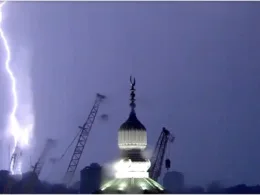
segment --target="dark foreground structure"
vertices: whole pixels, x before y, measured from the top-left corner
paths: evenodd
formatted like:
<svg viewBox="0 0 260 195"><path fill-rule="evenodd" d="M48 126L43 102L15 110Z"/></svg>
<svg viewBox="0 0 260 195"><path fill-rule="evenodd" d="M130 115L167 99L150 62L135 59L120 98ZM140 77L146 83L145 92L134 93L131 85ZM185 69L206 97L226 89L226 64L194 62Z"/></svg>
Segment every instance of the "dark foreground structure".
<svg viewBox="0 0 260 195"><path fill-rule="evenodd" d="M9 171L4 170L0 170L0 193L5 194L73 194L78 192L72 189L66 188L66 186L62 184L52 184L45 182L39 180L37 175L33 172L28 172L18 176L16 175L10 175Z"/></svg>
<svg viewBox="0 0 260 195"><path fill-rule="evenodd" d="M81 170L80 179L80 193L87 194L93 193L95 191L100 187L102 180L102 168L99 164L95 163L93 163L89 166L88 166Z"/></svg>
<svg viewBox="0 0 260 195"><path fill-rule="evenodd" d="M14 176L10 176L6 170L0 170L0 193L3 194L8 192L10 194L75 194L79 192L72 189L67 188L61 184L48 184L50 183L40 181L37 177L35 177L30 173L23 174L23 178L17 178ZM217 194L215 193L222 194L260 194L260 185L252 186L248 186L244 184L240 184L238 185L226 188L220 188L222 187L205 189L199 186L188 188L184 188L181 193L186 194L184 193L195 194ZM148 194L152 192L148 190L143 190L142 194ZM104 193L100 190L91 193ZM118 190L114 193L122 193L122 191ZM35 179L34 182L31 182L31 179ZM173 193L171 192L163 191L166 193ZM7 187L9 182L9 190ZM85 184L88 186L91 184Z"/></svg>

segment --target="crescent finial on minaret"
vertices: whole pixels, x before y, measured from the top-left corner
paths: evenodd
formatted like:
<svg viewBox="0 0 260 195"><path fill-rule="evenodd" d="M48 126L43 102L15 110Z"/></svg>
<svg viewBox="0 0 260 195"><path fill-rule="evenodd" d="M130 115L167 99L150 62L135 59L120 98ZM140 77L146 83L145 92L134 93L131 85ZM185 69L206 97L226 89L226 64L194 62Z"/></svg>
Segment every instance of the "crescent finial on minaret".
<svg viewBox="0 0 260 195"><path fill-rule="evenodd" d="M133 112L136 111L134 110L136 106L135 101L135 86L136 82L134 77L130 76L131 89L129 90L131 91L130 96L130 106Z"/></svg>

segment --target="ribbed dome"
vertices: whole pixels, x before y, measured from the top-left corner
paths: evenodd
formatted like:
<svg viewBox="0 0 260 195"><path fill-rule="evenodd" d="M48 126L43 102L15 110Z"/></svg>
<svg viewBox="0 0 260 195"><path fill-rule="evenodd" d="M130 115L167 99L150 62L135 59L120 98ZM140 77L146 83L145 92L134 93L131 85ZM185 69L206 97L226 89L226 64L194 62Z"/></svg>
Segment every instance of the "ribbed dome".
<svg viewBox="0 0 260 195"><path fill-rule="evenodd" d="M123 131L131 129L137 129L141 130L146 131L146 129L143 124L139 121L135 113L133 112L131 112L128 119L121 125L119 131Z"/></svg>
<svg viewBox="0 0 260 195"><path fill-rule="evenodd" d="M142 150L146 148L147 144L147 137L146 130L144 126L138 119L134 111L131 111L131 112L127 121L122 124L118 132L118 144L120 149L127 149L125 150L132 149L140 149Z"/></svg>

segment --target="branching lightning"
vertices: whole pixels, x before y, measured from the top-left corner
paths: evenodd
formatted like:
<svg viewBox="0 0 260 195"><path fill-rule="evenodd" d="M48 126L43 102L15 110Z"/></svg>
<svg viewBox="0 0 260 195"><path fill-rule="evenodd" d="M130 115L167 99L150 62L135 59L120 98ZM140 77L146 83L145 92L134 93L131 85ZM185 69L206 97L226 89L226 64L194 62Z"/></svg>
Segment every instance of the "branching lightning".
<svg viewBox="0 0 260 195"><path fill-rule="evenodd" d="M11 54L10 47L3 29L2 23L3 19L3 12L2 10L5 4L6 4L6 0L4 0L0 5L0 39L3 44L4 49L6 53L6 58L4 64L5 69L10 80L11 86L11 95L12 101L11 110L8 117L8 133L12 136L14 144L13 145L11 152L12 157L11 159L10 166L10 170L12 174L21 174L22 169L21 171L22 161L19 159L22 155L22 150L24 146L28 144L29 140L29 130L25 128L22 128L17 118L18 100L17 86L17 82L14 74L10 66L11 58Z"/></svg>

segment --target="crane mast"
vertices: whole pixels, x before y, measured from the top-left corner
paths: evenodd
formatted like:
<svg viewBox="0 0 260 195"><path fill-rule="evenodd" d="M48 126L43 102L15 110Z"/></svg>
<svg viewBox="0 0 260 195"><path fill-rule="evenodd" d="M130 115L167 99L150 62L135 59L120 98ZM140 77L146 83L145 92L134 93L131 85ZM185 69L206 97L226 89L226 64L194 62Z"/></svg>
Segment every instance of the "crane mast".
<svg viewBox="0 0 260 195"><path fill-rule="evenodd" d="M51 139L47 139L46 143L42 152L38 160L32 168L33 168L33 172L39 177L40 174L44 165L46 158L52 148L54 148L56 144L55 140Z"/></svg>
<svg viewBox="0 0 260 195"><path fill-rule="evenodd" d="M11 171L11 174L22 174L21 169L21 161L23 153L23 152L20 146L19 147L19 143L18 142L11 157L9 170Z"/></svg>
<svg viewBox="0 0 260 195"><path fill-rule="evenodd" d="M161 172L166 149L169 142L173 142L175 138L175 137L171 135L171 134L167 129L163 127L162 131L156 144L156 146L153 152L153 154L151 160L151 166L149 170L150 177L156 181L157 181L160 176ZM170 162L167 158L168 162L169 164Z"/></svg>
<svg viewBox="0 0 260 195"><path fill-rule="evenodd" d="M20 147L18 142L12 154L10 159L9 172L10 173L14 175L17 174L22 174L21 169L21 161L23 153L21 148ZM9 194L11 193L12 183L10 179L11 178L8 178L7 183L4 188L4 193Z"/></svg>
<svg viewBox="0 0 260 195"><path fill-rule="evenodd" d="M79 126L80 130L81 130L79 136L77 143L70 161L66 172L63 180L64 184L69 185L77 168L79 162L81 157L86 143L93 124L99 108L100 104L105 97L104 95L98 94L96 95L96 99L88 117L86 121L83 125L84 126Z"/></svg>

